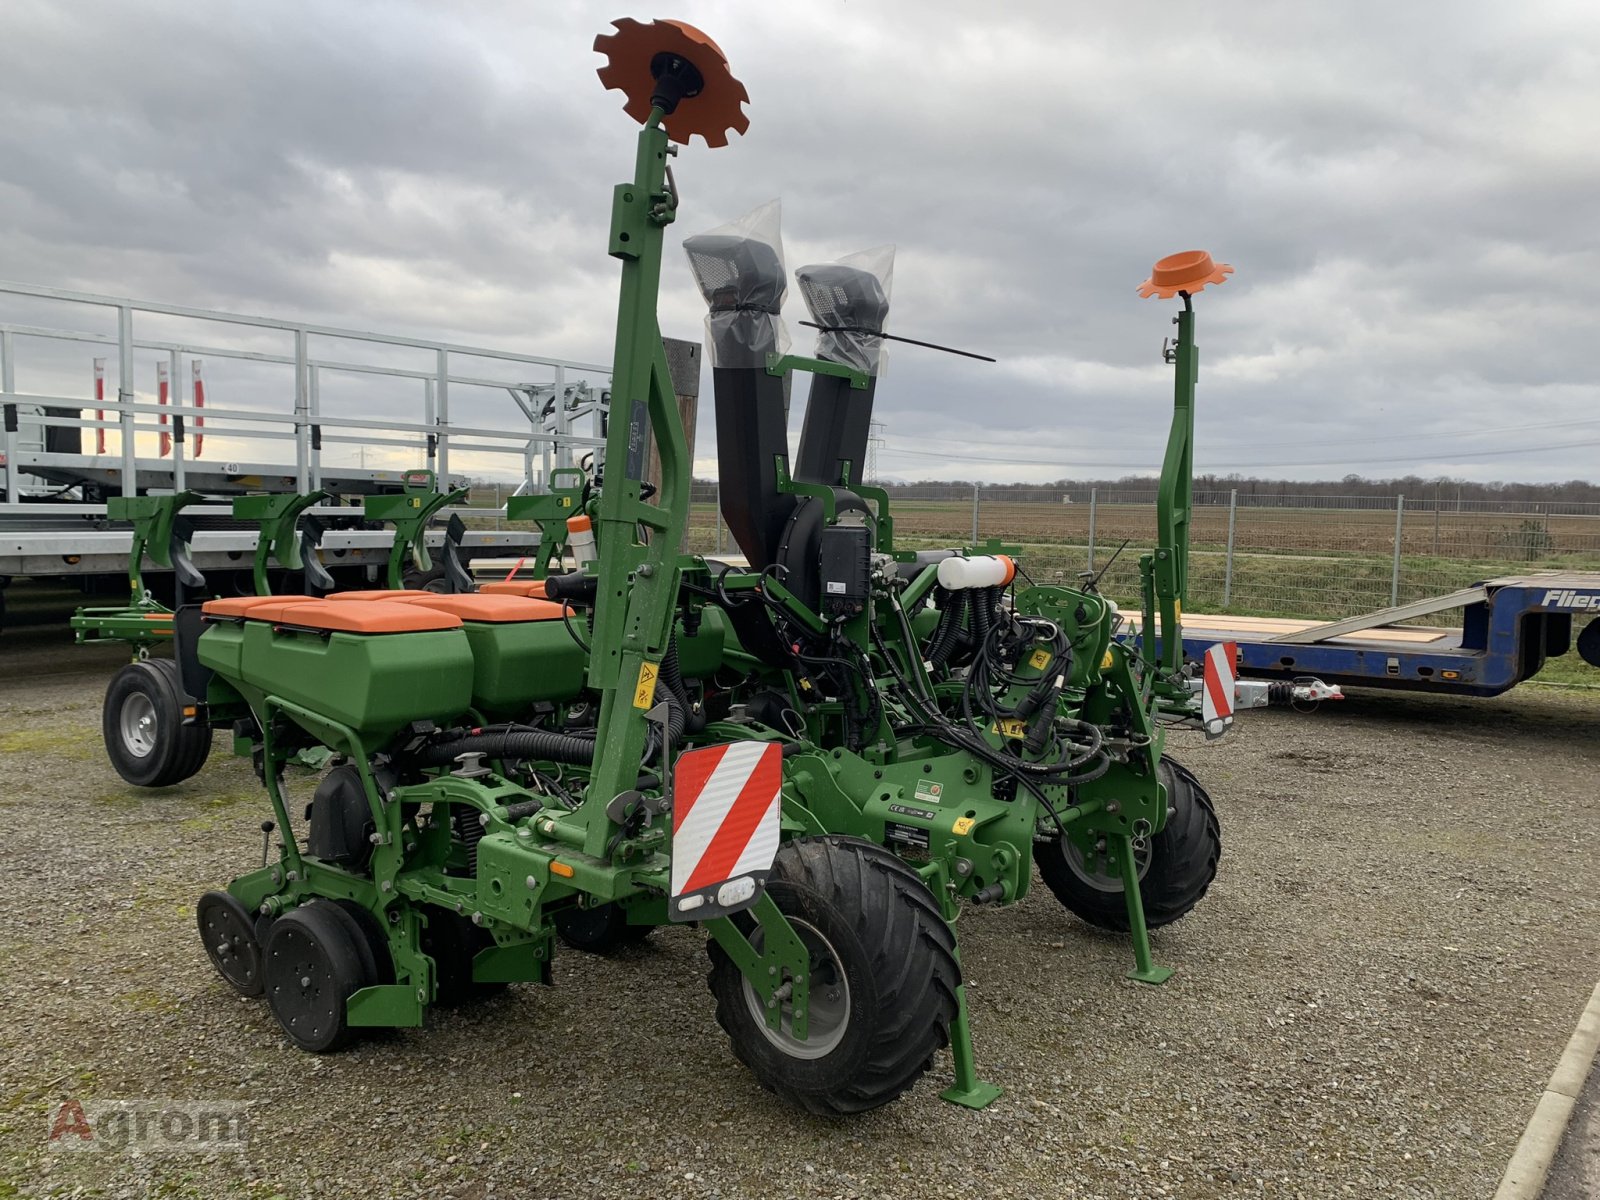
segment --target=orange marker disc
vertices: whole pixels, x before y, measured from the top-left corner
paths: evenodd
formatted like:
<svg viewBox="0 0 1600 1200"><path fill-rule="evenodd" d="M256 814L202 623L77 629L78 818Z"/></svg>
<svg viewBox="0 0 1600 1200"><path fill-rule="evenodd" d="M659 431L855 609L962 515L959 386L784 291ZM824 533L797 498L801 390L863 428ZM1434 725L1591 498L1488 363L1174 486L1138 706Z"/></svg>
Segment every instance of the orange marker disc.
<svg viewBox="0 0 1600 1200"><path fill-rule="evenodd" d="M1139 294L1143 297L1171 298L1180 292L1197 293L1208 284L1220 284L1235 270L1231 265L1216 263L1208 252L1200 250L1182 252L1164 257L1154 265L1151 276L1138 286Z"/></svg>
<svg viewBox="0 0 1600 1200"><path fill-rule="evenodd" d="M741 106L750 99L744 85L732 76L726 58L714 41L695 27L675 20L657 20L646 25L628 17L612 21L618 33L596 37L593 49L608 56L608 63L597 72L606 89L621 89L627 99L623 110L642 124L649 118L656 83L651 64L664 53L690 62L704 81L699 91L682 99L674 111L663 119L663 126L672 141L686 145L694 134L699 134L710 148L727 145L729 130L743 134L750 123Z"/></svg>

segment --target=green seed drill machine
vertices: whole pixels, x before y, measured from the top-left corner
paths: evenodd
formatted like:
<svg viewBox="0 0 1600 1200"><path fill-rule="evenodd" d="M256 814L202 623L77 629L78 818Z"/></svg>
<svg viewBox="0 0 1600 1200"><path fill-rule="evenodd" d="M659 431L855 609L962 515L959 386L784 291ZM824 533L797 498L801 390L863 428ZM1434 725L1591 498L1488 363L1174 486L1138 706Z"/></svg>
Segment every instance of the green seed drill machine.
<svg viewBox="0 0 1600 1200"><path fill-rule="evenodd" d="M312 1052L336 1050L366 1028L420 1026L427 1011L517 981L548 981L556 942L597 952L670 923L695 923L708 934L710 991L735 1053L764 1086L817 1113L864 1112L905 1093L948 1045L955 1077L944 1098L981 1108L999 1093L976 1075L954 925L962 905L1015 903L1028 892L1034 864L1062 904L1091 923L1131 934L1135 979L1159 984L1170 972L1152 963L1146 929L1182 917L1208 889L1221 851L1216 816L1195 777L1162 755L1167 721L1201 722L1201 680L1178 657L1195 356L1191 295L1225 268L1164 259L1151 284L1182 301L1175 354L1177 401L1157 549L1144 560L1146 629L1167 635L1124 645L1115 606L1093 588L1018 586L1016 558L998 544L933 552L896 550L888 495L861 479L888 293L869 255L796 272L821 336L817 358L789 356L778 313L787 289L777 240L748 225L685 243L708 307L724 512L745 559L735 566L681 554L691 467L655 317L664 232L679 208L669 160L696 133L715 148L746 128L745 93L714 43L686 24L623 20L595 45L607 58L599 76L641 124L633 177L614 190L609 251L621 264L610 434L594 478L571 494L592 524L599 555L586 569L548 575L543 597L391 591L208 601L184 680L207 719L254 729L254 762L271 801L278 853L196 906L206 953L233 988L264 997L291 1041ZM811 375L802 439L792 468L784 436L786 380L795 371ZM291 797L286 763L312 746L336 755L310 796ZM652 440L661 465L653 497L641 477Z"/></svg>

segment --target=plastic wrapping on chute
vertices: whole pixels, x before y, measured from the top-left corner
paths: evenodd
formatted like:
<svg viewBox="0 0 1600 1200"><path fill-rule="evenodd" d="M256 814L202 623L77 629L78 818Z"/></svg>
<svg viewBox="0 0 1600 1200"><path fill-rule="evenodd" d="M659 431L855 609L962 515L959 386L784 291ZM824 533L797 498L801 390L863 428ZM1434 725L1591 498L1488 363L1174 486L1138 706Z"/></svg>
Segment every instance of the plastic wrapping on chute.
<svg viewBox="0 0 1600 1200"><path fill-rule="evenodd" d="M780 200L771 200L732 222L686 239L683 244L698 286L709 307L706 326L711 365L715 367L766 367L767 355L787 353L791 342L780 312L788 288L782 250Z"/></svg>
<svg viewBox="0 0 1600 1200"><path fill-rule="evenodd" d="M889 309L895 247L889 244L849 255L834 262L801 267L795 272L800 291L815 323L828 330L819 334L815 356L842 364L872 376L881 376L885 364L884 341L875 334L884 332Z"/></svg>

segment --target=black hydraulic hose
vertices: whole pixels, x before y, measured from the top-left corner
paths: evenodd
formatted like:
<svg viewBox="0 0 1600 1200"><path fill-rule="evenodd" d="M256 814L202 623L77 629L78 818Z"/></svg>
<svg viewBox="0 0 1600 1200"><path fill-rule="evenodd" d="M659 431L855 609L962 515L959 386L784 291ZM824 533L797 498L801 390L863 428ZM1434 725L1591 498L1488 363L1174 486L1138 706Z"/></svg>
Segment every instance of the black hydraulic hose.
<svg viewBox="0 0 1600 1200"><path fill-rule="evenodd" d="M513 760L536 759L584 766L593 762L597 746L593 738L536 729L519 729L473 734L424 747L414 757L419 766L447 766L465 753L480 753L486 757Z"/></svg>
<svg viewBox="0 0 1600 1200"><path fill-rule="evenodd" d="M678 745L686 727L688 712L688 703L670 690L666 701L668 710L666 726L667 740L670 745ZM653 758L658 748L659 736L652 725L645 755L646 760Z"/></svg>
<svg viewBox="0 0 1600 1200"><path fill-rule="evenodd" d="M967 607L967 594L964 589L950 594L947 605L942 611L928 654L928 659L937 668L943 667L955 649L963 615Z"/></svg>
<svg viewBox="0 0 1600 1200"><path fill-rule="evenodd" d="M994 623L992 603L992 594L995 589L971 589L970 598L973 639L980 654L987 642Z"/></svg>
<svg viewBox="0 0 1600 1200"><path fill-rule="evenodd" d="M674 632L661 664L660 679L666 686L669 696L668 732L670 741L676 744L687 725L692 706L681 672L676 633Z"/></svg>
<svg viewBox="0 0 1600 1200"><path fill-rule="evenodd" d="M575 735L534 728L522 727L509 730L488 730L423 747L415 756L416 765L427 767L448 765L465 753L479 753L490 759L522 760L531 759L578 765L592 765L596 755L596 744L593 735ZM661 678L667 685L668 714L667 731L669 741L675 745L682 736L687 722L690 704L683 682L674 638L661 665ZM644 756L647 761L658 752L660 737L652 725Z"/></svg>

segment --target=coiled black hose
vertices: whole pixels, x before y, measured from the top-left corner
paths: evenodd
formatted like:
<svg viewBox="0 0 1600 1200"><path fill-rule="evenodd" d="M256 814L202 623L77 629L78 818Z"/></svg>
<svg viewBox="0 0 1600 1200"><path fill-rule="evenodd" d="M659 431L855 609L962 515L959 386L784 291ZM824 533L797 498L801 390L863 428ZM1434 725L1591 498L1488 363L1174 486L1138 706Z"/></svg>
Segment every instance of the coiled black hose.
<svg viewBox="0 0 1600 1200"><path fill-rule="evenodd" d="M523 726L509 729L487 730L423 747L412 757L416 765L426 767L449 765L465 753L479 753L490 759L522 760L531 759L578 765L590 765L597 754L594 733L571 734ZM683 735L691 705L682 678L675 635L661 664L660 678L667 686L668 719L667 726L668 740L675 744ZM652 724L644 757L648 762L660 749L660 739L656 726Z"/></svg>
<svg viewBox="0 0 1600 1200"><path fill-rule="evenodd" d="M523 729L486 731L423 747L413 758L419 766L443 766L452 763L464 753L480 753L487 758L514 760L533 759L580 765L592 764L595 756L594 736L571 735L541 729Z"/></svg>
<svg viewBox="0 0 1600 1200"><path fill-rule="evenodd" d="M669 707L667 727L669 743L676 744L683 734L692 708L690 698L681 673L676 636L674 632L661 665L660 680L665 684L668 693Z"/></svg>
<svg viewBox="0 0 1600 1200"><path fill-rule="evenodd" d="M973 639L978 652L984 647L994 626L994 618L993 603L998 595L997 589L970 589L971 622Z"/></svg>
<svg viewBox="0 0 1600 1200"><path fill-rule="evenodd" d="M943 610L928 652L928 660L937 668L944 666L956 647L963 616L967 606L967 592L963 590L953 593Z"/></svg>

